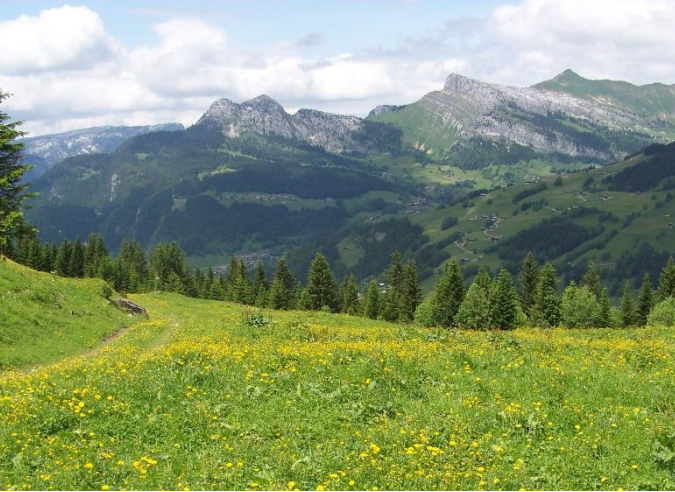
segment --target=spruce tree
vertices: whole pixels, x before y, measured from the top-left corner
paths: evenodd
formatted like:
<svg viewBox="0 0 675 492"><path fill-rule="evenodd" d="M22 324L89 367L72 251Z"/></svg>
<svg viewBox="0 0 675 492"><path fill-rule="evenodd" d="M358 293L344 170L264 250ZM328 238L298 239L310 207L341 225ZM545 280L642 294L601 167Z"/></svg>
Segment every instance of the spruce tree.
<svg viewBox="0 0 675 492"><path fill-rule="evenodd" d="M252 288L252 300L255 305L259 307L265 307L267 301L267 297L269 289L269 284L266 277L264 266L262 262L258 262L256 266Z"/></svg>
<svg viewBox="0 0 675 492"><path fill-rule="evenodd" d="M401 256L399 252L392 253L392 260L385 273L385 279L388 284L388 288L383 297L382 301L381 312L382 316L385 320L393 322L399 320L401 316L401 301L402 289L404 278L404 268L401 260Z"/></svg>
<svg viewBox="0 0 675 492"><path fill-rule="evenodd" d="M288 267L284 258L282 257L277 262L269 294L269 307L275 309L294 309L295 291L298 283L291 271ZM278 284L275 286L275 281ZM274 300L271 299L274 295Z"/></svg>
<svg viewBox="0 0 675 492"><path fill-rule="evenodd" d="M596 323L596 327L603 328L608 328L612 326L612 317L610 299L608 289L604 287L601 290L600 296L598 300L598 313Z"/></svg>
<svg viewBox="0 0 675 492"><path fill-rule="evenodd" d="M561 302L557 292L557 286L556 271L552 263L546 262L540 270L538 283L535 295L535 301L534 305L531 309L531 324L542 327L554 327L559 325L560 321L560 316Z"/></svg>
<svg viewBox="0 0 675 492"><path fill-rule="evenodd" d="M520 304L523 311L528 318L528 320L531 316L531 312L535 303L535 298L539 275L539 270L538 265L533 253L529 252L524 259L521 270L518 277L521 285L520 296Z"/></svg>
<svg viewBox="0 0 675 492"><path fill-rule="evenodd" d="M657 293L657 300L660 302L671 297L675 297L675 262L671 255L668 260L666 265L662 271L659 278L659 285Z"/></svg>
<svg viewBox="0 0 675 492"><path fill-rule="evenodd" d="M343 282L340 288L340 312L352 315L356 315L360 311L358 289L356 279L353 274L348 274L343 280Z"/></svg>
<svg viewBox="0 0 675 492"><path fill-rule="evenodd" d="M295 297L295 308L299 310L313 310L313 301L308 292L308 290L301 286L298 286L296 290Z"/></svg>
<svg viewBox="0 0 675 492"><path fill-rule="evenodd" d="M595 264L593 260L588 262L587 269L582 279L581 286L585 286L599 299L601 295L601 290L602 290L600 277L596 269Z"/></svg>
<svg viewBox="0 0 675 492"><path fill-rule="evenodd" d="M26 192L27 185L21 181L24 173L32 167L22 163L22 152L23 144L16 140L25 134L17 129L22 122L9 122L10 118L6 113L0 111L0 257L9 255L13 239L29 230L25 223L23 215L23 202L34 195ZM0 91L0 105L8 95Z"/></svg>
<svg viewBox="0 0 675 492"><path fill-rule="evenodd" d="M651 279L649 273L645 273L641 287L638 296L635 317L635 323L639 326L646 326L649 315L651 312L654 305L654 297L652 289Z"/></svg>
<svg viewBox="0 0 675 492"><path fill-rule="evenodd" d="M492 314L491 289L489 273L482 267L477 276L469 288L457 314L456 323L459 327L470 329L483 330L489 330L492 326Z"/></svg>
<svg viewBox="0 0 675 492"><path fill-rule="evenodd" d="M492 324L495 328L508 330L516 327L518 316L518 297L510 275L506 269L502 268L499 273L495 281L491 297L491 304Z"/></svg>
<svg viewBox="0 0 675 492"><path fill-rule="evenodd" d="M635 321L635 312L633 309L633 290L630 285L630 283L627 279L626 282L623 286L623 294L621 297L621 326L625 328L632 326Z"/></svg>
<svg viewBox="0 0 675 492"><path fill-rule="evenodd" d="M455 318L464 298L465 290L465 286L463 274L460 266L454 258L447 263L443 273L437 283L431 306L432 313L431 317L434 325L445 327L450 327L455 325Z"/></svg>
<svg viewBox="0 0 675 492"><path fill-rule="evenodd" d="M291 294L282 278L275 275L275 276L272 282L268 296L268 307L272 309L281 310L285 310L292 309L293 305L291 301Z"/></svg>
<svg viewBox="0 0 675 492"><path fill-rule="evenodd" d="M84 245L78 237L73 243L71 256L68 268L70 277L84 278L84 262L85 250Z"/></svg>
<svg viewBox="0 0 675 492"><path fill-rule="evenodd" d="M230 292L230 298L235 302L246 304L252 304L251 294L252 296L252 288L248 274L247 268L243 258L236 261L236 266L234 274L234 280L229 284ZM229 279L229 271L228 273L228 281Z"/></svg>
<svg viewBox="0 0 675 492"><path fill-rule="evenodd" d="M56 262L56 273L60 276L69 276L69 268L72 252L72 245L69 240L64 240L61 245L58 252Z"/></svg>
<svg viewBox="0 0 675 492"><path fill-rule="evenodd" d="M399 306L400 320L409 323L413 321L416 310L422 299L422 292L419 280L417 268L416 264L414 260L410 260L404 265L403 276L403 282L401 287Z"/></svg>
<svg viewBox="0 0 675 492"><path fill-rule="evenodd" d="M336 282L334 276L326 259L321 253L317 253L314 258L310 266L308 277L307 292L311 300L311 308L315 310L319 310L327 308L334 313L338 306L336 288Z"/></svg>
<svg viewBox="0 0 675 492"><path fill-rule="evenodd" d="M381 305L381 293L380 288L376 280L371 280L365 293L362 305L362 316L372 319L376 319L379 317Z"/></svg>

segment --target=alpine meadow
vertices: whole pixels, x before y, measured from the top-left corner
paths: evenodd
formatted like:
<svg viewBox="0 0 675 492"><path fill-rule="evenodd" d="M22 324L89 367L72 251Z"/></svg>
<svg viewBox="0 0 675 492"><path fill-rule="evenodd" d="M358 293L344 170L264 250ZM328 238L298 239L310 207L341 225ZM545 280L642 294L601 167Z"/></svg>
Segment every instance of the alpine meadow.
<svg viewBox="0 0 675 492"><path fill-rule="evenodd" d="M508 2L309 2L110 2L46 0L40 3L7 3L0 11L0 389L0 490L675 490L675 74L674 3L667 1L512 0Z"/></svg>

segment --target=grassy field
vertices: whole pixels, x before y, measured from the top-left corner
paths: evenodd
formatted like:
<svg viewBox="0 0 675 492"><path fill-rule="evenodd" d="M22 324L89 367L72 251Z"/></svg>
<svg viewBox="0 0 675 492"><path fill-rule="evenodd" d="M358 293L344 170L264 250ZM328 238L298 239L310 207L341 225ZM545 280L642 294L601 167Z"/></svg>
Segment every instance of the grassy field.
<svg viewBox="0 0 675 492"><path fill-rule="evenodd" d="M61 359L97 345L103 337L113 334L130 322L129 318L111 305L102 296L103 281L94 279L75 282L52 275L41 273L0 258L0 369L23 366L28 364L47 363Z"/></svg>
<svg viewBox="0 0 675 492"><path fill-rule="evenodd" d="M673 453L675 400L674 329L610 330L518 330L511 332L470 332L423 330L345 316L300 312L258 312L234 305L165 294L133 295L133 299L147 308L151 317L130 326L123 335L97 349L39 369L0 372L0 489L19 489L655 489L675 488ZM25 325L19 321L14 326L18 332Z"/></svg>

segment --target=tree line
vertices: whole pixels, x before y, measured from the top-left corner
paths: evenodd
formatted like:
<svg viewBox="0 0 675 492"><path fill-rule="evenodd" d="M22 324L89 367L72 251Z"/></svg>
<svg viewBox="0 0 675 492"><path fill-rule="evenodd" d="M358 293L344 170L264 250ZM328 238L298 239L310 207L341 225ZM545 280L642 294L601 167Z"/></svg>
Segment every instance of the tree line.
<svg viewBox="0 0 675 492"><path fill-rule="evenodd" d="M116 291L123 293L159 291L172 292L199 298L236 302L261 308L313 310L347 314L394 322L415 323L426 326L472 329L512 329L519 326L586 328L595 327L623 327L675 323L675 263L671 257L660 274L658 288L654 291L649 273L645 275L636 299L630 284L626 282L619 307L611 306L609 292L591 261L580 283L570 282L560 296L556 269L550 261L540 266L532 252L526 255L516 279L503 267L492 279L486 269L481 269L468 287L461 266L454 258L447 263L431 295L424 300L415 260L403 262L400 253L394 253L380 281L374 279L360 289L354 274L347 274L339 285L329 263L321 253L316 254L309 268L305 286L291 270L283 257L277 261L273 275L269 278L262 262L250 268L242 258L233 257L225 270L189 268L185 253L174 243L156 245L147 257L139 242L124 240L118 256L111 257L101 235L91 234L86 242L64 240L61 245L40 242L34 233L28 233L9 243L6 256L32 268L68 277L105 279Z"/></svg>

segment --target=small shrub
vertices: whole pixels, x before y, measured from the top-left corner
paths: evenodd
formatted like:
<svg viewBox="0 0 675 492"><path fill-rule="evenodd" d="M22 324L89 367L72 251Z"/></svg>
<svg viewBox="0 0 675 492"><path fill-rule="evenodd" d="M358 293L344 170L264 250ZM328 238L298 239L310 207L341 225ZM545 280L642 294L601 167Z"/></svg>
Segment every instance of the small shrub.
<svg viewBox="0 0 675 492"><path fill-rule="evenodd" d="M242 326L245 326L255 328L264 328L269 326L272 324L272 320L261 311L251 312L247 310L242 314L242 318L241 322Z"/></svg>

